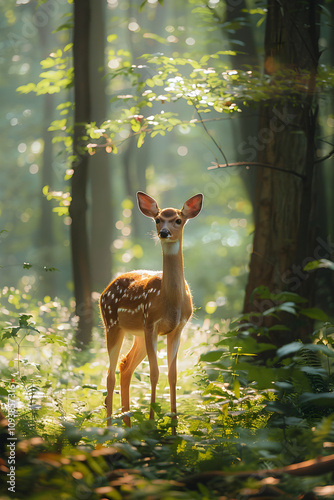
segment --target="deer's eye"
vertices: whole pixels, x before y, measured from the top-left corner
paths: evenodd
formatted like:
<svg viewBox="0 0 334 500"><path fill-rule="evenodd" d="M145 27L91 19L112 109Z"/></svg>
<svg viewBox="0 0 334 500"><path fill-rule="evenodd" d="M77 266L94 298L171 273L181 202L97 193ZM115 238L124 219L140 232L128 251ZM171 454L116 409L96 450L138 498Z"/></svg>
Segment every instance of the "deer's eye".
<svg viewBox="0 0 334 500"><path fill-rule="evenodd" d="M175 223L176 221L176 225L177 223L178 225L182 224L182 220L180 219L176 219Z"/></svg>
<svg viewBox="0 0 334 500"><path fill-rule="evenodd" d="M155 220L156 224L159 224L160 223L160 219L158 218Z"/></svg>

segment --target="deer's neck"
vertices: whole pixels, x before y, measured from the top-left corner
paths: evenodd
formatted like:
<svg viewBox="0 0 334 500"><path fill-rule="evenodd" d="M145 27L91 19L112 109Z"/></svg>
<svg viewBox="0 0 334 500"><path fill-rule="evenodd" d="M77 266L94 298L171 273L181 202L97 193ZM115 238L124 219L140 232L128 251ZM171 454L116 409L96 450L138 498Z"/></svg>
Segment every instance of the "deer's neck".
<svg viewBox="0 0 334 500"><path fill-rule="evenodd" d="M186 287L184 277L182 246L182 241L178 241L174 243L166 242L162 242L163 260L163 272L161 289L162 297L170 304L179 301L181 297L183 297L186 292Z"/></svg>

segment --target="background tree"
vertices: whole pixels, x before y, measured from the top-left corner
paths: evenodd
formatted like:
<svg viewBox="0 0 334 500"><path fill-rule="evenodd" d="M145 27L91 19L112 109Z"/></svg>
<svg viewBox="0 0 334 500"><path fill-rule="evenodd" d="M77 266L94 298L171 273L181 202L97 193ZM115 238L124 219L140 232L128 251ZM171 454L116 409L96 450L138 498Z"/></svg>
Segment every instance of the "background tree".
<svg viewBox="0 0 334 500"><path fill-rule="evenodd" d="M90 75L89 68L90 64L89 49L91 13L89 0L74 0L74 9L73 48L74 80L74 104L75 108L74 119L73 149L75 157L73 164L73 174L71 178L71 189L72 199L70 207L71 225L71 244L74 290L76 305L76 313L79 319L77 334L77 341L87 346L91 338L91 332L93 321L93 316L91 298L91 279L88 240L87 215L88 155L85 148L84 138L86 131L85 125L91 120L91 112Z"/></svg>
<svg viewBox="0 0 334 500"><path fill-rule="evenodd" d="M89 174L91 186L91 227L90 234L92 286L94 290L102 290L107 284L111 277L112 265L110 248L112 241L112 225L113 227L111 196L111 171L110 156L105 149L100 149L97 153L89 158ZM102 123L107 117L107 102L105 79L105 51L106 35L105 31L106 5L105 0L91 0L90 10L91 14L91 28L89 62L90 60L90 86L92 90L91 95L91 119L97 123Z"/></svg>
<svg viewBox="0 0 334 500"><path fill-rule="evenodd" d="M41 169L41 192L44 186L53 184L53 177L54 173L53 168L54 152L52 142L52 134L48 129L53 117L54 97L52 94L45 94L43 97L43 146L44 144ZM52 212L52 207L48 200L44 196L40 198L40 209L41 213L38 240L38 245L41 251L40 258L46 265L52 265L54 258L54 246L55 242L54 227L54 215ZM50 50L47 29L42 26L38 31L42 50L41 59L45 58ZM48 273L43 280L43 288L46 295L52 294L55 287L55 273Z"/></svg>
<svg viewBox="0 0 334 500"><path fill-rule="evenodd" d="M314 251L316 239L315 212L317 181L317 168L315 161L317 118L318 108L316 94L316 77L320 53L318 48L320 15L318 2L312 1L307 4L303 1L289 2L269 1L266 25L264 69L268 77L268 84L273 94L269 102L265 102L262 106L256 144L259 162L284 169L286 173L268 168L258 167L256 183L256 197L254 245L250 265L250 270L245 300L245 312L266 308L266 303L250 300L252 292L261 285L267 286L273 292L286 290L299 293L304 296L312 303L314 290L312 278L305 279L301 276L302 270L308 259L316 258ZM309 332L306 330L297 334L306 338ZM284 337L278 341L284 344Z"/></svg>
<svg viewBox="0 0 334 500"><path fill-rule="evenodd" d="M167 7L156 2L147 2L139 13L133 4L131 11L121 2L105 2L107 28L105 93L111 101L105 114L91 115L91 121L85 129L83 146L98 142L98 147L88 147L89 160L102 160L101 146L107 142L111 160L109 173L113 177L111 192L109 179L103 184L104 194L88 196L85 189L82 207L88 207L88 240L95 244L98 238L91 238L91 231L111 227L110 221L100 224L104 208L112 198L115 227L112 241L113 273L135 268L160 266L159 253L154 257L147 236L152 227L143 225L135 235L134 205L130 199L136 189L146 189L164 203L175 204L186 189L191 193L203 190L205 197L205 213L196 235L189 232L189 244L185 246L190 269L199 269L193 276L192 286L197 304L205 304L198 316L214 315L225 317L236 314L242 309L248 257L251 247L253 225L251 204L242 184L247 178L262 174L252 166L250 170L228 169L211 172L206 169L217 156L214 147L218 144L229 160L244 159L241 154L247 154L247 161L277 161L264 155L267 150L284 151L285 140L274 150L283 120L297 111L301 80L293 72L280 77L280 71L267 71L264 77L252 66L244 71L247 61L243 54L230 50L232 42L242 53L250 50L249 38L253 39L256 47L251 52L261 53L267 11L251 4L247 13L236 9L227 12L230 4L211 1L206 5L192 0L188 2L169 2ZM57 41L50 44L54 49L43 62L39 84L27 84L39 70L32 51L36 40L29 30L29 44L23 44L28 53L14 54L10 71L23 72L19 79L21 92L67 92L56 97L51 128L54 132L54 154L67 158L72 139L71 104L68 95L69 77L64 77L64 65L72 65L69 40L72 24L66 21L57 31ZM26 239L32 226L25 222L20 227L15 224L16 214L22 210L22 219L38 226L39 214L29 199L36 199L33 177L29 170L32 157L29 140L12 147L8 157L25 169L27 208L15 197L8 198L4 219L6 250L18 263L24 256L14 248L25 234ZM70 224L66 206L61 206L58 212L64 219L55 221L57 253L55 267L59 268L55 293L65 292L68 301L74 291L70 276L68 231ZM263 101L258 136L246 127L245 104ZM63 160L64 181L57 174L49 191L42 189L48 198L65 199L69 177ZM53 12L47 19L58 25L64 11L51 10L47 3L41 3L36 12ZM21 96L17 101L21 107L24 98L38 125L38 107L30 96ZM289 141L297 144L298 131L288 122L285 131ZM240 127L231 127L230 111L239 107L243 110L238 114ZM271 140L273 130L265 131L271 116L264 116L272 105L275 137ZM321 127L327 119L327 136L331 133L329 114L323 107L321 111ZM93 285L100 291L108 280L101 265L99 282ZM25 18L17 17L17 33L26 33ZM284 281L290 281L291 290L299 276L283 274ZM31 11L32 24L46 18ZM13 269L8 266L3 272L15 282ZM104 257L109 254L110 243L106 240L103 244ZM101 50L91 40L91 51L101 55ZM35 256L36 247L33 243L28 258ZM19 6L17 11L23 13L30 3ZM219 15L213 24L212 10L217 10ZM302 177L293 175L294 182L302 183ZM110 262L105 262L106 275L110 273ZM92 80L96 80L95 71L90 64ZM143 147L128 148L130 142ZM292 174L274 172L278 177ZM256 186L264 185L259 177ZM330 81L330 70L324 80ZM12 19L10 12L6 12L6 18ZM99 170L92 167L92 176ZM93 193L102 193L100 186ZM209 252L214 261L206 259ZM92 257L94 263L103 259ZM32 266L31 273L39 274ZM150 55L141 58L143 52Z"/></svg>

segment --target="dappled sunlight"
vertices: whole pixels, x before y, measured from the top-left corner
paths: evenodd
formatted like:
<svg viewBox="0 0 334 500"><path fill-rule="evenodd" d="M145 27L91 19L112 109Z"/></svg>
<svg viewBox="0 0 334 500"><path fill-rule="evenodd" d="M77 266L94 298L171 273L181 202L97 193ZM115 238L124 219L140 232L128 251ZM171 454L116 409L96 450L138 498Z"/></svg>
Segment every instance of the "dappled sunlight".
<svg viewBox="0 0 334 500"><path fill-rule="evenodd" d="M284 498L302 500L333 497L334 431L333 156L333 4L315 1L273 2L206 0L142 0L138 3L119 0L16 0L1 3L1 89L2 93L0 199L0 481L3 500L145 500L242 500ZM198 214L195 224L186 222Z"/></svg>

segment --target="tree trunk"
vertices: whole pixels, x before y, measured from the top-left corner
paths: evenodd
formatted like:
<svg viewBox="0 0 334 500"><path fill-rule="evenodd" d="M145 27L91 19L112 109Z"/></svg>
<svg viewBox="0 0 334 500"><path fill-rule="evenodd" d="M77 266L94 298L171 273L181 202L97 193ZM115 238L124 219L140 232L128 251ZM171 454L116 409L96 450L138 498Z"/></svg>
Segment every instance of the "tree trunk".
<svg viewBox="0 0 334 500"><path fill-rule="evenodd" d="M42 157L41 180L41 192L43 187L47 185L52 186L53 180L53 156L52 133L48 128L53 118L54 100L54 95L46 93L43 97L43 130L42 134L44 146ZM54 256L53 252L54 244L54 224L53 220L54 216L51 204L41 193L40 203L41 216L40 216L38 236L38 246L40 250L40 258L43 265L52 267L54 264ZM53 295L55 290L55 273L49 272L44 274L40 284L40 290L42 294L49 295ZM42 50L41 58L44 59L48 53L49 46L48 28L43 26L38 29L39 38Z"/></svg>
<svg viewBox="0 0 334 500"><path fill-rule="evenodd" d="M261 311L274 305L271 301L250 300L253 290L261 285L267 286L271 292L290 291L304 295L312 304L312 278L302 270L308 260L313 260L315 239L315 169L314 165L317 110L315 99L315 79L318 62L319 14L317 2L313 1L306 3L302 0L295 1L283 0L279 3L275 0L268 0L268 9L265 42L265 72L272 77L267 89L274 95L269 102L263 102L256 146L259 152L259 161L288 171L284 173L268 168L258 167L256 187L255 227L253 253L251 257L249 278L244 307L245 312ZM276 332L274 340L278 346L292 339ZM293 330L296 336L306 339L310 333L306 326L299 331Z"/></svg>
<svg viewBox="0 0 334 500"><path fill-rule="evenodd" d="M113 224L112 217L110 169L110 155L102 149L89 158L92 201L91 226L91 258L92 282L95 290L103 290L110 280L112 264L111 253L112 230ZM106 99L104 79L105 71L105 32L106 2L102 0L91 0L91 27L90 50L90 82L92 90L91 95L91 119L98 124L102 123L106 118Z"/></svg>
<svg viewBox="0 0 334 500"><path fill-rule="evenodd" d="M91 298L91 285L87 228L87 202L86 198L88 171L88 156L84 148L83 136L85 135L85 123L90 122L89 57L90 13L90 0L74 0L74 27L73 40L74 74L75 110L75 120L73 142L73 147L75 158L73 165L74 172L71 179L72 197L70 208L70 215L72 219L71 230L71 243L74 289L76 304L76 313L79 318L77 334L77 341L86 346L90 341L93 320Z"/></svg>
<svg viewBox="0 0 334 500"><path fill-rule="evenodd" d="M232 68L245 71L251 68L254 69L259 69L259 57L257 51L254 34L251 24L250 15L247 9L247 4L245 0L241 0L237 2L226 3L226 21L231 23L231 26L236 25L236 29L229 29L225 31L233 51L236 47L233 42L237 34L238 41L242 42L242 46L238 50L237 55L231 56ZM253 105L251 109L243 106L243 102L239 102L240 107L244 107L243 112L231 120L231 126L234 127L233 138L238 157L230 161L252 161L250 154L251 152L248 141L258 126L259 105ZM254 204L255 186L255 180L254 169L247 171L243 171L242 179L249 195L252 204Z"/></svg>
<svg viewBox="0 0 334 500"><path fill-rule="evenodd" d="M38 243L40 251L40 258L43 266L52 267L54 264L55 255L54 254L54 215L52 211L52 207L50 202L45 196L41 194L40 205L41 212L39 232ZM52 186L53 180L52 151L53 153L52 142L52 132L48 131L48 127L52 120L53 100L53 95L49 94L45 94L44 98L43 125L43 138L44 146L42 158L41 185L41 192L43 187L47 185ZM54 272L47 272L43 277L40 284L41 293L52 296L54 294L55 280Z"/></svg>

